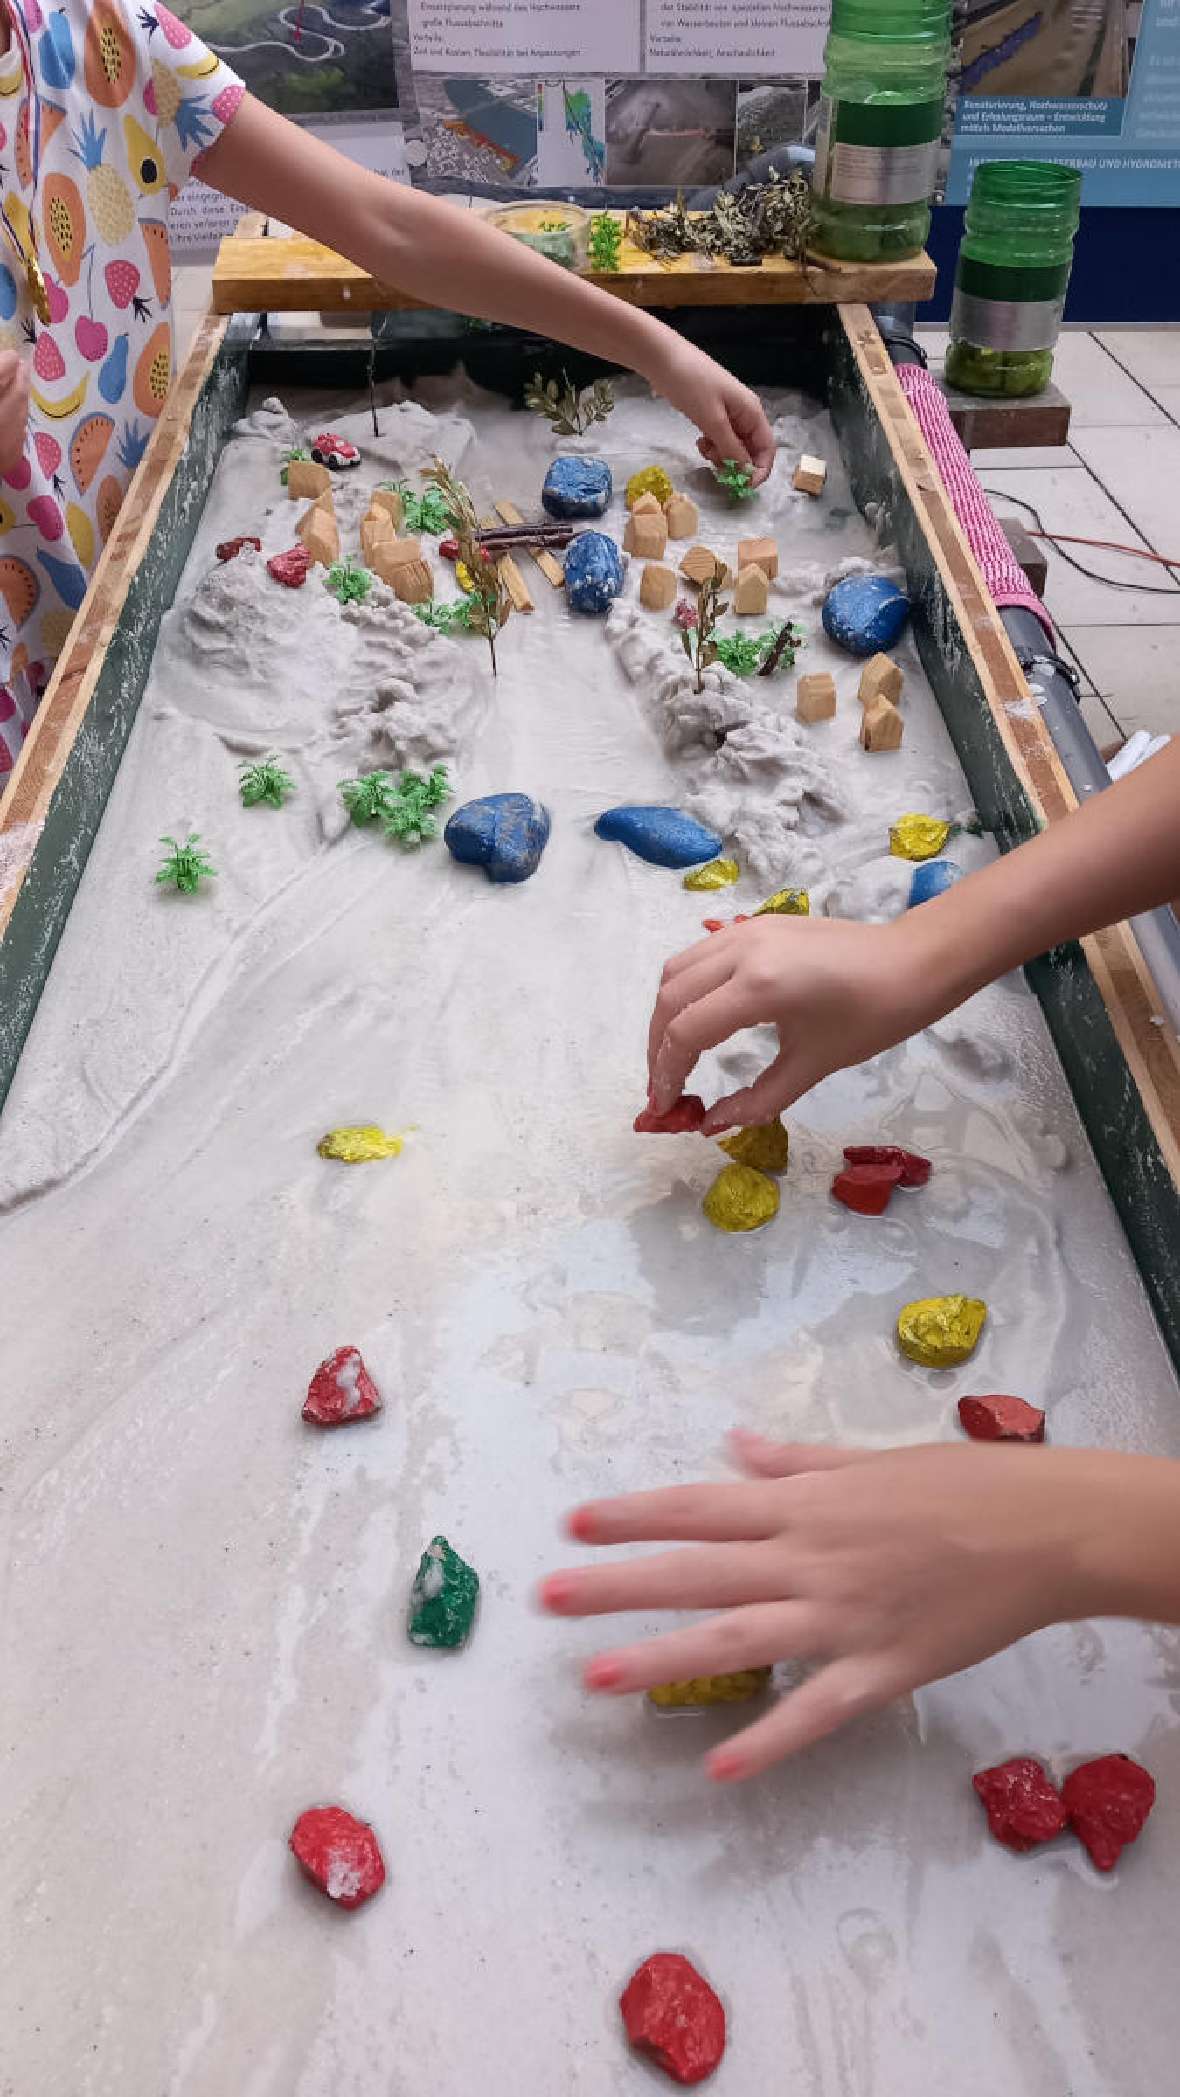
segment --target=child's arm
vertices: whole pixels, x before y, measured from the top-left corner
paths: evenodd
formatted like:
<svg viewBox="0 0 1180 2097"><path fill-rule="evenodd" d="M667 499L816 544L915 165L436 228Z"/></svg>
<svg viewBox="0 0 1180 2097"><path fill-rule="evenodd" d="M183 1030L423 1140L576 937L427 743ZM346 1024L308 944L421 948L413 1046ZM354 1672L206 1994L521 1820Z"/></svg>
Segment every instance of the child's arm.
<svg viewBox="0 0 1180 2097"><path fill-rule="evenodd" d="M879 1454L775 1445L745 1434L734 1438L736 1458L753 1478L742 1484L681 1487L583 1506L569 1520L571 1537L592 1544L693 1540L690 1548L558 1572L541 1589L544 1607L565 1617L660 1609L722 1612L651 1639L601 1654L585 1669L588 1687L623 1695L659 1684L793 1659L822 1663L806 1682L707 1759L708 1772L721 1782L749 1777L870 1710L974 1663L1046 1624L1097 1615L1180 1623L1180 1464L1155 1458L1070 1449L928 1446Z"/></svg>
<svg viewBox="0 0 1180 2097"><path fill-rule="evenodd" d="M827 919L766 916L714 935L673 958L665 969L649 1033L649 1078L654 1106L663 1112L678 1098L698 1056L746 1027L766 1022L777 1027L781 1052L754 1084L715 1103L704 1124L704 1133L770 1120L831 1071L865 1060L936 1020L999 975L1054 946L1180 896L1180 742L1179 738L1153 759L1029 842L960 881L946 893L882 926Z"/></svg>
<svg viewBox="0 0 1180 2097"><path fill-rule="evenodd" d="M28 416L30 375L26 360L15 350L0 351L0 473L7 471L18 463L23 453Z"/></svg>
<svg viewBox="0 0 1180 2097"><path fill-rule="evenodd" d="M656 319L550 263L471 213L363 170L247 95L227 128L202 157L199 173L210 185L343 253L375 277L431 304L521 326L634 369L700 429L702 453L716 463L728 457L754 464L758 481L765 478L774 460L774 441L756 395Z"/></svg>

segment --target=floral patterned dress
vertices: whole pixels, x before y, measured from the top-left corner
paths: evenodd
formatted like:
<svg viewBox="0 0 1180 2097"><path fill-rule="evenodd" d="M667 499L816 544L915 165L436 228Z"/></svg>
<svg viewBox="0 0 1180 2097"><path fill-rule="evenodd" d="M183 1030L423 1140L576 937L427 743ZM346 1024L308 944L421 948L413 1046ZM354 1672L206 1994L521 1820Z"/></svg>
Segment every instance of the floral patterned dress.
<svg viewBox="0 0 1180 2097"><path fill-rule="evenodd" d="M168 391L172 372L171 274L168 220L169 203L237 109L245 92L238 80L164 5L123 0L2 0L13 23L9 51L0 60L0 348L18 350L31 360L31 408L24 458L0 479L0 783L11 768ZM28 279L30 255L42 271L50 317L39 318Z"/></svg>

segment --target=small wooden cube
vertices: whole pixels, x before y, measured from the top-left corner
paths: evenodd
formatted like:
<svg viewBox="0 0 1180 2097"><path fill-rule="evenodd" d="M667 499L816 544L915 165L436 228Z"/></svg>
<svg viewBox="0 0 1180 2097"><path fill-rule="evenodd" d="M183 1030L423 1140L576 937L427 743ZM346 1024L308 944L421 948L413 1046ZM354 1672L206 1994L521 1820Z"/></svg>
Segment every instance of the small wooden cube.
<svg viewBox="0 0 1180 2097"><path fill-rule="evenodd" d="M680 573L699 587L715 577L723 579L727 571L723 560L704 545L698 544L691 547L682 558L680 564Z"/></svg>
<svg viewBox="0 0 1180 2097"><path fill-rule="evenodd" d="M433 582L431 570L427 562L420 558L400 563L394 571L392 577L392 585L399 600L407 604L429 603L433 595Z"/></svg>
<svg viewBox="0 0 1180 2097"><path fill-rule="evenodd" d="M371 508L361 522L360 535L363 558L367 566L373 567L373 555L378 544L392 545L395 536L393 524L388 512L383 509Z"/></svg>
<svg viewBox="0 0 1180 2097"><path fill-rule="evenodd" d="M329 468L314 460L290 460L287 465L287 491L289 499L314 498L331 489L332 477Z"/></svg>
<svg viewBox="0 0 1180 2097"><path fill-rule="evenodd" d="M761 616L767 612L769 580L764 569L756 564L750 564L739 569L734 586L732 605L735 616Z"/></svg>
<svg viewBox="0 0 1180 2097"><path fill-rule="evenodd" d="M654 513L640 511L637 507L628 517L623 540L624 550L640 558L660 560L665 552L667 541L667 528L662 512L657 508Z"/></svg>
<svg viewBox="0 0 1180 2097"><path fill-rule="evenodd" d="M395 587L397 573L403 567L420 561L420 544L416 538L377 537L371 541L371 555L368 564L381 580Z"/></svg>
<svg viewBox="0 0 1180 2097"><path fill-rule="evenodd" d="M866 707L862 719L860 741L866 752L895 751L901 746L904 725L901 714L888 698L879 697Z"/></svg>
<svg viewBox="0 0 1180 2097"><path fill-rule="evenodd" d="M858 694L861 704L867 706L882 696L896 705L900 697L903 684L903 672L885 653L877 653L866 663L859 681Z"/></svg>
<svg viewBox="0 0 1180 2097"><path fill-rule="evenodd" d="M377 488L370 494L370 510L384 510L389 517L395 532L400 532L404 521L403 501L397 490Z"/></svg>
<svg viewBox="0 0 1180 2097"><path fill-rule="evenodd" d="M804 454L800 458L793 475L793 486L797 490L816 497L822 492L826 481L827 469L826 461L811 455Z"/></svg>
<svg viewBox="0 0 1180 2097"><path fill-rule="evenodd" d="M676 576L670 566L653 560L644 566L640 582L640 601L647 608L658 611L667 609L674 602L677 592Z"/></svg>
<svg viewBox="0 0 1180 2097"><path fill-rule="evenodd" d="M834 677L829 673L808 673L799 677L796 692L796 716L802 722L810 724L835 716L837 698Z"/></svg>
<svg viewBox="0 0 1180 2097"><path fill-rule="evenodd" d="M693 538L699 529L699 509L685 494L676 491L668 500L664 507L664 512L669 538L676 540Z"/></svg>
<svg viewBox="0 0 1180 2097"><path fill-rule="evenodd" d="M296 526L297 535L313 561L329 568L340 560L340 535L333 507L317 501L304 514Z"/></svg>
<svg viewBox="0 0 1180 2097"><path fill-rule="evenodd" d="M663 510L658 498L652 491L648 490L639 496L631 509L630 514L634 516L659 514L663 516Z"/></svg>
<svg viewBox="0 0 1180 2097"><path fill-rule="evenodd" d="M778 572L778 550L776 540L766 537L740 540L738 547L738 571L749 565L756 565L763 568L769 580L776 579Z"/></svg>

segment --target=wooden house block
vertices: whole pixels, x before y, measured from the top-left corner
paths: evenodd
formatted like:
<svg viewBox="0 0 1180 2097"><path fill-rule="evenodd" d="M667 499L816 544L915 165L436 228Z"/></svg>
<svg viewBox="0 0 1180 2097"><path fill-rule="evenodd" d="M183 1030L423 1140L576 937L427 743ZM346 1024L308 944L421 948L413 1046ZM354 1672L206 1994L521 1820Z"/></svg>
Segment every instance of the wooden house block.
<svg viewBox="0 0 1180 2097"><path fill-rule="evenodd" d="M800 458L793 474L793 486L797 490L816 497L822 492L826 481L827 469L827 462L812 455L803 454Z"/></svg>
<svg viewBox="0 0 1180 2097"><path fill-rule="evenodd" d="M624 550L639 558L657 560L662 559L667 543L667 527L661 510L657 506L654 513L640 511L638 507L628 516L623 539Z"/></svg>
<svg viewBox="0 0 1180 2097"><path fill-rule="evenodd" d="M723 581L728 572L723 560L704 545L696 544L687 551L680 561L680 573L699 587L716 576Z"/></svg>
<svg viewBox="0 0 1180 2097"><path fill-rule="evenodd" d="M362 553L366 566L373 567L373 554L379 544L392 544L395 536L393 524L387 510L371 508L361 522L360 535Z"/></svg>
<svg viewBox="0 0 1180 2097"><path fill-rule="evenodd" d="M431 569L425 560L418 558L400 563L392 573L392 585L399 600L407 604L429 603L433 595L433 582Z"/></svg>
<svg viewBox="0 0 1180 2097"><path fill-rule="evenodd" d="M296 526L297 535L313 561L329 568L340 560L340 535L333 507L316 501L304 514Z"/></svg>
<svg viewBox="0 0 1180 2097"><path fill-rule="evenodd" d="M303 499L314 498L331 490L332 478L330 469L315 460L290 460L287 465L287 491L289 499Z"/></svg>
<svg viewBox="0 0 1180 2097"><path fill-rule="evenodd" d="M894 704L899 700L903 684L903 672L885 653L877 653L866 663L859 680L858 693L861 704L867 706L882 697Z"/></svg>
<svg viewBox="0 0 1180 2097"><path fill-rule="evenodd" d="M677 591L676 578L671 568L665 564L653 561L646 564L642 572L640 584L640 601L647 608L658 611L667 609L674 602Z"/></svg>
<svg viewBox="0 0 1180 2097"><path fill-rule="evenodd" d="M796 715L799 720L808 724L833 717L836 711L836 689L834 679L830 673L809 673L799 677L796 692Z"/></svg>
<svg viewBox="0 0 1180 2097"><path fill-rule="evenodd" d="M753 616L766 614L767 609L769 585L769 580L763 568L755 564L750 564L739 570L734 586L732 608L737 616Z"/></svg>
<svg viewBox="0 0 1180 2097"><path fill-rule="evenodd" d="M676 491L668 500L664 507L664 512L669 538L676 540L693 538L699 529L699 509L685 494Z"/></svg>
<svg viewBox="0 0 1180 2097"><path fill-rule="evenodd" d="M372 549L368 564L381 580L396 587L396 576L399 569L420 560L420 543L417 538L378 537L372 543Z"/></svg>
<svg viewBox="0 0 1180 2097"><path fill-rule="evenodd" d="M377 488L370 494L370 511L377 510L384 511L389 517L395 533L401 532L404 517L402 497L396 490Z"/></svg>
<svg viewBox="0 0 1180 2097"><path fill-rule="evenodd" d="M778 550L776 540L766 537L740 540L738 547L738 571L749 565L756 565L763 568L769 580L776 579L778 572Z"/></svg>
<svg viewBox="0 0 1180 2097"><path fill-rule="evenodd" d="M860 740L865 752L895 751L900 747L903 736L903 719L897 708L886 697L878 697L865 709L862 720Z"/></svg>
<svg viewBox="0 0 1180 2097"><path fill-rule="evenodd" d="M655 494L649 490L640 495L632 507L630 512L631 516L652 515L663 515L663 508Z"/></svg>

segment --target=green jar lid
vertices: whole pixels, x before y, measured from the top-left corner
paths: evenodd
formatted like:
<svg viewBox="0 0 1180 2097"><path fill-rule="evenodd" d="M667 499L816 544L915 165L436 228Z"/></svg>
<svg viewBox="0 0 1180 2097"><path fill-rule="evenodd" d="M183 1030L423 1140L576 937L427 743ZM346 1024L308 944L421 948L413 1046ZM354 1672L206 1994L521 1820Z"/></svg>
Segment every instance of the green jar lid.
<svg viewBox="0 0 1180 2097"><path fill-rule="evenodd" d="M950 40L950 0L833 0L830 31L837 35L855 35L879 41L910 42L929 42Z"/></svg>
<svg viewBox="0 0 1180 2097"><path fill-rule="evenodd" d="M1020 229L1076 233L1080 218L1081 174L1076 168L1037 161L990 161L976 167L967 208L967 226L982 223L1012 231Z"/></svg>

